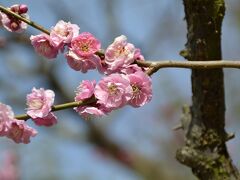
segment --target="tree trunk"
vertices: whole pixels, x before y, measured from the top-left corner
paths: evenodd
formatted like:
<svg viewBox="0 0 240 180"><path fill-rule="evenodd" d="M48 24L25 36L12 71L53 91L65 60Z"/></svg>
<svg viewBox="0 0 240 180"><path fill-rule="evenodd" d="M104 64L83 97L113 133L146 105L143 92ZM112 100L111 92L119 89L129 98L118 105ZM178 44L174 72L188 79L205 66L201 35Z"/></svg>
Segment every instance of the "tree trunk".
<svg viewBox="0 0 240 180"><path fill-rule="evenodd" d="M185 133L186 131L185 146L178 150L176 156L179 162L188 166L191 168L193 173L200 179L205 180L240 179L239 173L233 165L228 153L225 142L230 138L225 131L225 110L224 91L223 70L221 69L204 70L194 69L191 76L192 86L192 105L188 112L186 108L182 123ZM187 24L187 31L188 29L186 48L180 54L190 61L207 60L221 60L221 28L225 10L224 0L183 0L185 11L185 17Z"/></svg>

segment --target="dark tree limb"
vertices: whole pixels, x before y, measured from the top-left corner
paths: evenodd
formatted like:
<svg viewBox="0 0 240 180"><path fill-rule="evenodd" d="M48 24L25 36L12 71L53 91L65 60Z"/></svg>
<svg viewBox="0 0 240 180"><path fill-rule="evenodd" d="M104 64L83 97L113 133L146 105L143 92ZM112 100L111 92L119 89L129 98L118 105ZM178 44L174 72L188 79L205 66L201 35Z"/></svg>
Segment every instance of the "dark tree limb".
<svg viewBox="0 0 240 180"><path fill-rule="evenodd" d="M186 133L185 146L178 150L176 156L179 162L191 168L193 173L200 179L205 180L240 179L239 173L233 164L226 147L226 141L228 136L225 130L225 108L224 91L223 70L219 68L220 69L205 70L193 69L191 78L192 84L192 106L189 111L191 114L191 119L188 125L183 126L184 130ZM186 47L187 48L179 53L188 60L200 60L221 59L221 28L225 10L224 0L183 0L185 11L185 16L188 30Z"/></svg>

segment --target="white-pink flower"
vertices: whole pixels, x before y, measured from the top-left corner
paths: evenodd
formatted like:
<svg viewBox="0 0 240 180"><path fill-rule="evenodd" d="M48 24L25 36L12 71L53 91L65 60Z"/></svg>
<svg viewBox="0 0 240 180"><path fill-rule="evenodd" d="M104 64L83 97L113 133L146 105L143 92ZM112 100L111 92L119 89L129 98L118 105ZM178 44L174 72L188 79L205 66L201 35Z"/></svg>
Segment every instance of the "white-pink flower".
<svg viewBox="0 0 240 180"><path fill-rule="evenodd" d="M127 75L130 74L132 74L138 71L143 71L141 67L140 67L136 64L132 64L126 67L121 69L120 72Z"/></svg>
<svg viewBox="0 0 240 180"><path fill-rule="evenodd" d="M127 103L130 105L134 107L139 107L144 105L149 102L152 98L152 83L150 77L143 72L142 71L138 71L136 72L128 75L129 80L132 88L132 92L133 92L131 100Z"/></svg>
<svg viewBox="0 0 240 180"><path fill-rule="evenodd" d="M85 57L91 56L96 52L100 50L101 46L101 44L99 40L94 37L91 33L87 32L83 32L76 37L72 39L71 46L72 51L76 54L80 56Z"/></svg>
<svg viewBox="0 0 240 180"><path fill-rule="evenodd" d="M127 79L125 75L119 74L112 74L106 77L105 77L96 85L94 94L95 96L98 100L97 102L100 104L104 105L106 108L110 108L114 109L119 108L125 105L131 99L132 95L132 88L131 88L129 80Z"/></svg>
<svg viewBox="0 0 240 180"><path fill-rule="evenodd" d="M83 57L85 56L80 56L78 55L70 49L69 50L65 55L65 56L67 60L68 65L73 69L77 71L82 71L80 72L86 73L88 70L95 69L100 66L101 62L101 60L98 56L93 54L94 55Z"/></svg>
<svg viewBox="0 0 240 180"><path fill-rule="evenodd" d="M94 94L94 90L96 83L96 81L83 80L82 82L77 88L76 94L75 101L79 101L89 98Z"/></svg>
<svg viewBox="0 0 240 180"><path fill-rule="evenodd" d="M141 51L138 47L137 49L136 47L134 55L134 60L145 60L143 54L142 56Z"/></svg>
<svg viewBox="0 0 240 180"><path fill-rule="evenodd" d="M36 136L37 132L36 130L28 126L24 120L18 120L14 118L14 114L11 108L11 107L8 106L4 104L0 103L0 136L5 136L13 140L17 143L24 143L26 144L30 142L30 137L32 137Z"/></svg>
<svg viewBox="0 0 240 180"><path fill-rule="evenodd" d="M62 20L61 20L53 27L52 28L50 34L50 38L52 42L55 47L60 47L64 45L64 44L68 44L71 43L72 39L77 36L78 36L79 32L80 29L78 25L74 24L72 24L69 22L65 22Z"/></svg>
<svg viewBox="0 0 240 180"><path fill-rule="evenodd" d="M0 136L3 136L7 135L9 129L9 125L8 122L13 120L14 118L14 114L10 106L0 103Z"/></svg>
<svg viewBox="0 0 240 180"><path fill-rule="evenodd" d="M28 126L24 120L14 120L9 123L9 131L7 135L7 137L11 139L15 142L17 143L21 143L28 144L30 141L30 137L33 137L37 135L37 131L29 126Z"/></svg>
<svg viewBox="0 0 240 180"><path fill-rule="evenodd" d="M74 108L79 114L80 115L84 118L86 119L92 116L95 117L100 117L107 114L107 113L111 111L107 111L106 108L105 108L102 106L97 105L97 104L92 105L94 106L80 106L76 108Z"/></svg>
<svg viewBox="0 0 240 180"><path fill-rule="evenodd" d="M40 35L32 36L30 37L31 43L33 46L35 50L38 54L43 56L49 59L51 59L56 58L59 50L60 49L54 46L53 45L50 39L49 35L43 34L38 34Z"/></svg>
<svg viewBox="0 0 240 180"><path fill-rule="evenodd" d="M51 90L45 90L42 88L39 89L33 88L31 93L27 95L27 103L28 107L27 110L27 114L32 118L41 118L45 117L50 113L54 100L55 95L53 91Z"/></svg>
<svg viewBox="0 0 240 180"><path fill-rule="evenodd" d="M134 62L135 48L133 44L127 42L127 40L126 36L122 35L118 37L117 37L111 45L106 49L105 56L105 62L108 66L108 69L112 71L115 71L120 68L125 67L129 65Z"/></svg>
<svg viewBox="0 0 240 180"><path fill-rule="evenodd" d="M31 93L27 95L27 103L28 107L27 109L27 113L32 119L35 123L36 125L41 126L51 126L57 123L57 117L51 112L54 101L55 94L54 93L52 90L45 90L42 88L39 89L33 88Z"/></svg>
<svg viewBox="0 0 240 180"><path fill-rule="evenodd" d="M13 16L2 13L2 18L0 18L3 25L8 31L13 32L21 33L22 32L27 28L27 24L25 22L21 21L14 17ZM28 14L26 14L28 10L27 6L23 4L16 4L8 8L8 9L20 15L25 18L29 19L29 18Z"/></svg>
<svg viewBox="0 0 240 180"><path fill-rule="evenodd" d="M97 117L102 116L111 111L111 110L102 105L99 104L95 102L92 103L86 106L81 106L74 108L83 118L87 118L91 116ZM81 84L78 87L76 93L75 101L79 101L87 99L93 96L96 83L96 81L83 80Z"/></svg>

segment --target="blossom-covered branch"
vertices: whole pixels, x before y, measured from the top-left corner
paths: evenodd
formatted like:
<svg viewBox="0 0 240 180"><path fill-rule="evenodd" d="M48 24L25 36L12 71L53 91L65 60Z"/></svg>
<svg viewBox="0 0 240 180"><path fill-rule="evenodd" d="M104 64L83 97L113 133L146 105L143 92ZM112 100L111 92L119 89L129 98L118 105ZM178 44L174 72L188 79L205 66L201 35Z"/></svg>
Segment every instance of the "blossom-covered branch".
<svg viewBox="0 0 240 180"><path fill-rule="evenodd" d="M20 33L26 29L28 24L44 33L36 35L32 35L30 39L36 53L48 59L55 59L59 53L64 53L67 63L73 70L85 73L91 70L96 70L104 76L99 82L87 80L83 80L77 88L76 95L73 102L58 105L54 105L55 94L51 89L38 88L33 88L31 93L26 96L27 112L24 114L15 116L10 106L0 103L0 136L5 136L12 139L18 143L30 143L30 137L34 137L37 133L36 130L28 126L24 120L31 118L37 126L49 126L57 124L57 118L53 112L64 109L73 108L78 114L84 118L91 116L98 117L109 114L112 111L127 105L129 105L135 108L141 107L150 102L152 98L152 81L150 76L161 68L168 67L191 68L204 68L202 69L229 67L240 68L240 63L236 61L199 61L195 62L189 61L146 61L139 48L128 42L127 37L123 35L119 36L114 39L113 43L108 46L105 51L101 49L101 41L97 39L94 35L88 32L80 32L80 27L76 24L70 22L58 21L56 25L52 27L50 31L46 30L28 19L29 17L27 13L28 9L27 5L21 4L16 4L8 8L0 7L0 20L2 24L8 31Z"/></svg>
<svg viewBox="0 0 240 180"><path fill-rule="evenodd" d="M218 60L200 61L179 61L171 60L151 61L148 60L144 61L136 61L136 64L143 67L151 67L151 70L148 71L149 74L152 74L162 68L181 68L200 69L204 69L223 68L240 68L240 62L238 61L226 60L216 61ZM0 5L0 11L1 11L6 14L14 17L19 20L24 22L33 27L41 31L46 34L50 35L50 31L46 29L40 25L12 11L11 10ZM95 53L95 54L99 56L103 56L104 54L103 52L99 51Z"/></svg>
<svg viewBox="0 0 240 180"><path fill-rule="evenodd" d="M90 99L83 101L79 101L60 104L52 106L52 110L50 111L59 111L65 109L77 107L85 105L92 103L94 103L96 100L94 98L90 98ZM21 120L27 120L31 118L28 114L22 114L20 115L16 115L15 118Z"/></svg>

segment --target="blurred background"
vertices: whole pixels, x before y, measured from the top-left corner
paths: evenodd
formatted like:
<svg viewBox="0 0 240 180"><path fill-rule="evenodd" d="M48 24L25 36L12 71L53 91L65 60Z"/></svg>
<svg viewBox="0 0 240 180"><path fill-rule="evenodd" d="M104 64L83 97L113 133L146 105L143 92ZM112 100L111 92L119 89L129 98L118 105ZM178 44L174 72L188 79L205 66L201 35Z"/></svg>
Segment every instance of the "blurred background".
<svg viewBox="0 0 240 180"><path fill-rule="evenodd" d="M10 139L0 138L0 169L4 167L4 159L6 154L13 153L15 158L15 164L21 180L76 180L80 179L87 180L151 180L194 180L191 170L180 164L175 159L175 151L183 145L183 132L171 130L179 121L183 104L191 104L190 70L178 69L163 69L152 76L154 97L150 103L141 108L125 107L121 110L115 111L106 117L87 121L82 119L71 109L57 112L59 122L56 126L48 128L44 127L37 127L29 121L28 123L37 129L39 133L28 145L16 144ZM147 60L184 60L178 53L183 49L186 42L186 25L184 19L184 12L182 1L172 0L120 0L48 0L34 1L30 0L18 1L2 1L0 5L9 6L18 3L28 4L30 18L40 24L49 29L61 19L80 25L80 32L89 31L101 40L104 49L113 41L116 36L123 34L128 37L128 41L139 47ZM85 79L98 79L102 77L96 72L92 71L86 74L74 71L69 68L63 55L58 56L56 60L47 60L37 55L30 44L29 36L41 33L30 26L23 34L10 33L0 27L0 101L13 107L16 114L24 113L26 94L30 92L33 87L41 87L53 89L56 93L56 103L72 101L74 97L74 92L81 81ZM235 164L240 168L239 159L240 135L239 131L240 125L240 85L239 81L240 71L231 69L225 69L226 111L226 131L235 133L237 137L227 143ZM223 59L240 59L239 43L240 39L240 0L235 0L226 1L226 14L224 20L222 38Z"/></svg>

